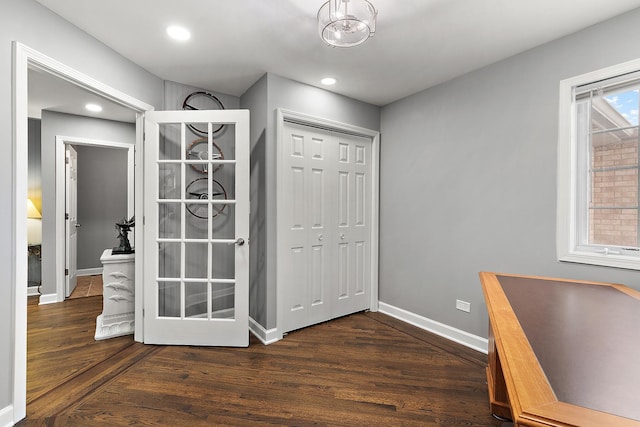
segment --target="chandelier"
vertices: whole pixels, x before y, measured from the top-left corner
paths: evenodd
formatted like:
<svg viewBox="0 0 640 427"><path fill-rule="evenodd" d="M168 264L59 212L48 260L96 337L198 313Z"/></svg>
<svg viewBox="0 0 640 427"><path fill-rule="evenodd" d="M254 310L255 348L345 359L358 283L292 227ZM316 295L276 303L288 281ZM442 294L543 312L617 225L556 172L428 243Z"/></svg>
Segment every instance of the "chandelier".
<svg viewBox="0 0 640 427"><path fill-rule="evenodd" d="M351 47L359 45L375 34L377 12L372 4L366 0L329 0L322 5L317 15L319 28L320 37L331 46L336 47Z"/></svg>

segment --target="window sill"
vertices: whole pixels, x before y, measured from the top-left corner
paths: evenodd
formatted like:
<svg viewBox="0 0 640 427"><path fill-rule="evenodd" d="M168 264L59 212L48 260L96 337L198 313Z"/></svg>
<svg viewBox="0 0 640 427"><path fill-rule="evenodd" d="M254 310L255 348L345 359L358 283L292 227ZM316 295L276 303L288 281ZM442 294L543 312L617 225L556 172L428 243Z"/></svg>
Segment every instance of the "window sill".
<svg viewBox="0 0 640 427"><path fill-rule="evenodd" d="M584 252L574 251L569 253L559 255L558 260L562 262L568 262L618 268L636 270L640 270L640 257L635 257L616 254L601 254L589 252Z"/></svg>

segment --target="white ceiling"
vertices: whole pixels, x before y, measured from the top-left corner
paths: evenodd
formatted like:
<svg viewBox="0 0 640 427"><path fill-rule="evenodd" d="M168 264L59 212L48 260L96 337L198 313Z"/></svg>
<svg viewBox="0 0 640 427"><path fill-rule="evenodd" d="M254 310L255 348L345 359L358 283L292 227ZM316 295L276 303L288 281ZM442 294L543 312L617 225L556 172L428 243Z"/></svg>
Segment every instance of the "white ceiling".
<svg viewBox="0 0 640 427"><path fill-rule="evenodd" d="M76 0L36 0L137 64L164 79L236 96L243 94L265 71L318 87L321 77L332 76L339 80L329 90L376 105L384 105L419 91L625 12L640 6L639 0L370 0L379 11L376 35L362 45L348 49L330 48L318 38L316 15L324 0L118 0L98 1ZM170 23L188 27L193 35L190 41L181 43L170 40L164 31Z"/></svg>
<svg viewBox="0 0 640 427"><path fill-rule="evenodd" d="M28 75L28 117L41 118L41 110L47 110L64 113L134 123L136 118L136 113L132 110L115 103L50 74L30 69ZM100 105L103 109L100 113L91 113L85 109L85 105L91 103Z"/></svg>

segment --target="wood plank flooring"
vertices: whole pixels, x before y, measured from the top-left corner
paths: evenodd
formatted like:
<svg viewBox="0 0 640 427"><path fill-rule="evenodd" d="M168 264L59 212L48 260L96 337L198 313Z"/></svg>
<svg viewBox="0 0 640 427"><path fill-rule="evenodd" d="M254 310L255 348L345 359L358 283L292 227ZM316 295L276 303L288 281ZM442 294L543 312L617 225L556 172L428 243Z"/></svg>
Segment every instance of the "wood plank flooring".
<svg viewBox="0 0 640 427"><path fill-rule="evenodd" d="M167 426L232 425L305 425L357 426L436 425L501 426L489 413L485 372L486 356L379 313L360 313L291 333L279 342L265 346L252 337L249 348L216 348L173 346L148 346L133 342L131 335L95 342L95 317L103 310L100 296L68 300L63 303L41 306L31 300L28 309L28 389L27 418L17 425L24 426L109 426L132 425Z"/></svg>
<svg viewBox="0 0 640 427"><path fill-rule="evenodd" d="M77 276L77 284L75 288L69 297L69 299L82 298L90 296L97 296L103 294L103 287L102 274L97 275Z"/></svg>

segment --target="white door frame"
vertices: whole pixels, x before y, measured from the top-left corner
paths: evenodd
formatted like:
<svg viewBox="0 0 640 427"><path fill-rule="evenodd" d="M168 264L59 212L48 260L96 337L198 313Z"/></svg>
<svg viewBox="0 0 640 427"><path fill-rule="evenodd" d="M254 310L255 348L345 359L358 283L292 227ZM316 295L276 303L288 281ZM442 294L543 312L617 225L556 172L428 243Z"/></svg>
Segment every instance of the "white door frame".
<svg viewBox="0 0 640 427"><path fill-rule="evenodd" d="M13 65L13 91L12 95L13 119L12 147L13 151L12 166L13 191L11 203L12 208L12 230L11 241L12 249L11 272L11 282L14 286L14 297L12 310L14 314L11 346L13 350L13 364L12 417L15 424L26 416L26 373L27 299L27 218L26 208L27 190L28 148L28 68L34 69L53 75L120 104L137 112L136 127L136 164L142 165L143 112L155 109L152 106L102 83L97 80L18 42L14 41L12 45ZM136 192L136 214L142 217L142 188L143 172L142 167L137 167L135 172ZM136 298L136 328L135 339L140 341L138 329L142 330L142 298ZM141 263L136 263L136 293L142 292L143 271ZM140 245L144 240L141 227L137 227L135 231L136 240Z"/></svg>
<svg viewBox="0 0 640 427"><path fill-rule="evenodd" d="M372 142L371 191L371 276L370 311L378 311L378 271L379 237L379 168L380 132L328 119L321 118L284 109L278 108L276 122L277 152L276 168L277 172L276 194L283 194L283 171L279 164L284 150L285 121L293 122L304 125L353 134L370 138ZM280 224L280 216L276 214L276 237L277 257L276 272L277 328L276 339L282 339L283 335L282 329L284 312L284 286L280 276L283 269L282 263L285 258L283 252L287 248L282 248L278 241L283 224ZM282 212L285 208L282 197L277 197L277 212Z"/></svg>
<svg viewBox="0 0 640 427"><path fill-rule="evenodd" d="M55 184L56 193L55 204L55 212L56 242L55 264L56 268L56 302L64 301L65 297L65 266L66 240L60 237L65 235L65 151L66 145L76 145L127 150L127 219L134 215L135 197L134 189L135 159L135 144L129 143L91 139L57 135L55 141L55 163L56 167Z"/></svg>

